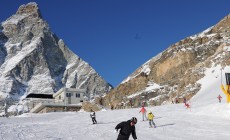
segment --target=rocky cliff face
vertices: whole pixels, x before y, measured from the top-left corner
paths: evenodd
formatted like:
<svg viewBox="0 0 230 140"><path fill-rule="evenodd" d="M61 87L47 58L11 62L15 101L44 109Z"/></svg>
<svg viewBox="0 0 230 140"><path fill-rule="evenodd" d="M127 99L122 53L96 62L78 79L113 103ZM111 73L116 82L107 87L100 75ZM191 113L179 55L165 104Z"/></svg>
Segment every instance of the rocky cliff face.
<svg viewBox="0 0 230 140"><path fill-rule="evenodd" d="M101 95L103 95L111 89L111 85L106 82L88 63L84 61L78 56L68 49L64 42L51 32L47 22L43 20L37 4L35 3L29 3L29 4L20 6L16 14L12 16L5 21L1 23L0 30L0 92L1 98L4 98L7 94L16 99L23 97L28 94L32 93L47 94L52 94L64 86L68 88L72 88L87 89L87 97Z"/></svg>
<svg viewBox="0 0 230 140"><path fill-rule="evenodd" d="M144 101L152 105L160 105L168 102L168 103L178 97L181 101L183 97L190 99L194 95L201 89L201 85L197 81L206 75L203 75L207 68L214 67L220 65L222 68L230 64L230 19L228 15L216 25L200 33L193 36L188 37L172 45L167 49L161 53L151 59L144 64L133 73L125 79L122 83L112 90L102 99L105 106L113 106L118 108L124 105L129 107L132 106L136 107L140 106Z"/></svg>

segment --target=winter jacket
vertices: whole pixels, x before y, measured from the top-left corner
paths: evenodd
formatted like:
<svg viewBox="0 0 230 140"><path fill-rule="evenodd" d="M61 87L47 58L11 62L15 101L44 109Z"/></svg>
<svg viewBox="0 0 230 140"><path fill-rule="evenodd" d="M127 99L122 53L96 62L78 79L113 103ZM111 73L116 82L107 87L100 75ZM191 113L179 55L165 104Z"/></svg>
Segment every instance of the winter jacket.
<svg viewBox="0 0 230 140"><path fill-rule="evenodd" d="M154 116L152 113L148 113L148 120L153 120Z"/></svg>
<svg viewBox="0 0 230 140"><path fill-rule="evenodd" d="M227 99L227 103L230 103L230 88L229 90L230 86L230 85L226 85L226 90L222 84L221 87L222 90L225 94L227 98L225 99Z"/></svg>
<svg viewBox="0 0 230 140"><path fill-rule="evenodd" d="M91 118L95 118L96 116L95 112L91 112L90 115Z"/></svg>
<svg viewBox="0 0 230 140"><path fill-rule="evenodd" d="M141 112L144 113L146 112L146 109L143 107L142 107L139 113Z"/></svg>
<svg viewBox="0 0 230 140"><path fill-rule="evenodd" d="M135 129L135 125L131 126L131 122L129 119L128 121L119 123L119 124L114 128L118 130L119 129L120 129L119 136L118 134L118 139L116 140L129 140L129 137L131 133L133 138L133 139L137 139Z"/></svg>

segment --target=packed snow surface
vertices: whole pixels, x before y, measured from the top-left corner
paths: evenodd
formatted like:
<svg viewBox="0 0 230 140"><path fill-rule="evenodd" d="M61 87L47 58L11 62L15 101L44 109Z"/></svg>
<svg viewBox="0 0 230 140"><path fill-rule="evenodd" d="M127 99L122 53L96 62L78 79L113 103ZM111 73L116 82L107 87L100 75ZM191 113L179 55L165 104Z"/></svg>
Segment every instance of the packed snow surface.
<svg viewBox="0 0 230 140"><path fill-rule="evenodd" d="M195 140L193 139L202 140L230 140L230 105L224 103L214 103L201 107L197 107L192 105L191 109L186 109L183 104L166 105L158 107L149 107L145 108L149 111L151 110L155 116L154 120L158 128L149 128L148 121L142 121L139 112L140 108L136 109L111 110L96 112L98 124L94 125L93 126L88 112L74 112L38 114L24 114L19 117L1 118L0 131L1 132L0 139L5 140L61 140L59 139L68 140L112 140L116 139L118 133L114 133L114 128L119 122L128 120L133 116L138 117L138 122L136 125L136 131L138 139L143 140L150 140L154 139L159 140Z"/></svg>
<svg viewBox="0 0 230 140"><path fill-rule="evenodd" d="M217 66L205 72L206 76L198 82L202 84L202 88L189 102L192 108L185 108L184 103L174 104L169 104L161 106L152 106L146 107L147 111L152 111L155 116L154 121L157 127L155 128L149 128L148 121L142 121L142 117L139 112L141 108L115 110L103 109L102 111L96 112L96 118L99 124L92 125L92 123L89 112L82 111L78 112L58 112L42 114L24 114L20 116L5 118L0 118L0 139L3 140L78 140L116 140L118 133L114 133L115 126L122 121L126 121L133 117L137 117L138 121L136 125L136 132L138 140L230 140L230 104L226 104L226 98L220 89L221 77L218 73L220 73L220 67ZM217 97L220 94L223 98L222 103L219 103ZM224 72L230 71L230 68L222 70L224 76ZM133 139L131 135L129 140ZM225 84L223 79L223 84Z"/></svg>

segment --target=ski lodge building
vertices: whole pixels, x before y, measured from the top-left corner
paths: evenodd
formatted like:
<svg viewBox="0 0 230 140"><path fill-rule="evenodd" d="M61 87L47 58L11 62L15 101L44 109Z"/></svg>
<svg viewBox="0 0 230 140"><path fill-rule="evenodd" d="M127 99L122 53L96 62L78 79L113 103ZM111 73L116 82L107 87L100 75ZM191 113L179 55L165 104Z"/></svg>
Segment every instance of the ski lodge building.
<svg viewBox="0 0 230 140"><path fill-rule="evenodd" d="M35 94L29 94L26 98L26 99L28 103L28 107L31 113L40 113L55 112L74 111L78 111L81 109L82 105L81 103L85 101L84 100L83 95L85 94L86 90L70 88L62 88L54 94L53 95Z"/></svg>

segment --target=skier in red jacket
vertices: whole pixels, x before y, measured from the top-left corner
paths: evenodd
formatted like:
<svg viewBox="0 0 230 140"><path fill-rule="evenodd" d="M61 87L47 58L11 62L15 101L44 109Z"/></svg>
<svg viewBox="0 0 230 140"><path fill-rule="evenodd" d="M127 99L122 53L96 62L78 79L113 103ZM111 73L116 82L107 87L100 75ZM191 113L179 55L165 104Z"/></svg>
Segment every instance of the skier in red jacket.
<svg viewBox="0 0 230 140"><path fill-rule="evenodd" d="M146 114L146 110L143 105L141 109L139 112L140 113L141 111L142 114L142 116L143 122L145 117L147 121Z"/></svg>
<svg viewBox="0 0 230 140"><path fill-rule="evenodd" d="M218 98L219 102L220 104L221 102L222 96L220 96L220 93L217 98Z"/></svg>

